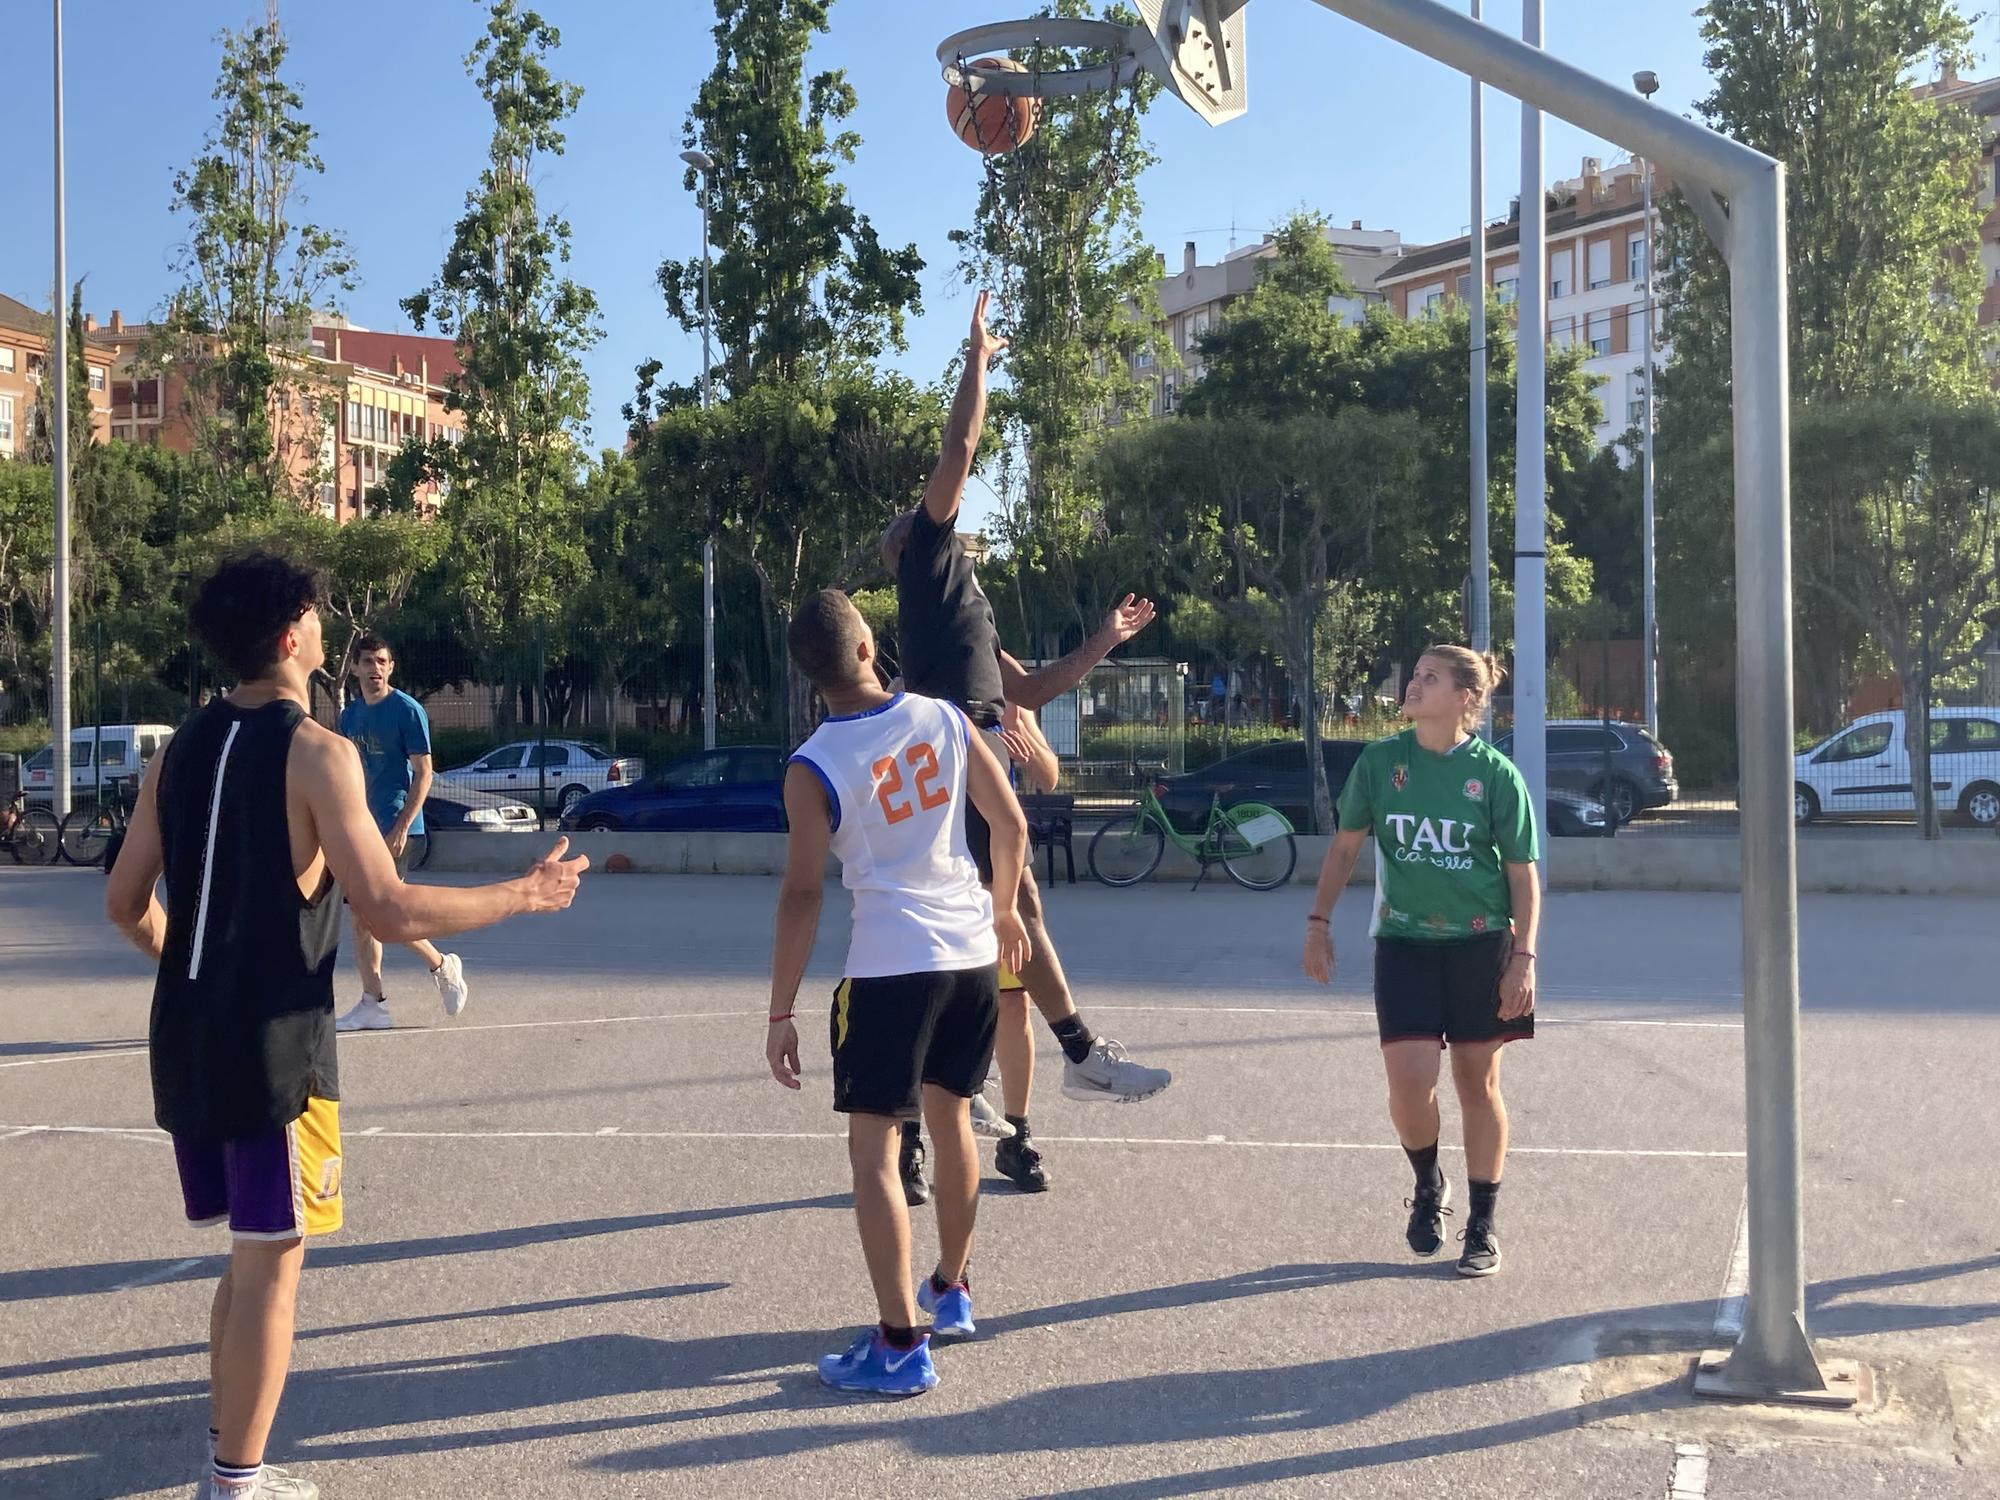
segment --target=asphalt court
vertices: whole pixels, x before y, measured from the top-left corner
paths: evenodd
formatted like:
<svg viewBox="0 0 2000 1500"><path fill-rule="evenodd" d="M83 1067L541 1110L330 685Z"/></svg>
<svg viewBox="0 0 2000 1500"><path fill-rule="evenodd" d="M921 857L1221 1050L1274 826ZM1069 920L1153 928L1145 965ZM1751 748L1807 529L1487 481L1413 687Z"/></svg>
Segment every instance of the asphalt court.
<svg viewBox="0 0 2000 1500"><path fill-rule="evenodd" d="M2000 1265L1990 1185L1966 1179L1965 1156L2000 1125L1984 1061L2000 1038L1991 914L1976 902L1807 897L1803 912L1810 1318L1828 1347L1885 1371L1882 1409L1857 1418L1765 1423L1691 1402L1684 1369L1726 1317L1743 1187L1736 905L1729 896L1556 895L1545 935L1541 1035L1506 1058L1515 1147L1502 1200L1503 1275L1477 1284L1406 1256L1400 1236L1407 1171L1384 1120L1358 892L1336 917L1341 971L1330 993L1294 979L1306 893L1060 888L1049 915L1086 1016L1177 1079L1162 1098L1122 1109L1067 1102L1046 1035L1033 1114L1057 1188L1031 1199L990 1178L974 1263L981 1338L939 1351L940 1389L903 1406L857 1405L818 1389L810 1366L869 1317L818 1026L807 1024L807 1088L788 1095L762 1069L764 982L774 881L593 876L573 912L460 939L474 993L462 1022L445 1024L413 959L391 953L392 1001L406 1029L342 1039L347 1230L309 1249L297 1357L271 1456L314 1476L328 1495L873 1493L932 1485L989 1494L1661 1495L1698 1450L1707 1495L2000 1495ZM84 872L0 873L0 1494L65 1496L185 1494L200 1451L206 1307L223 1242L180 1223L169 1149L152 1130L142 1039L149 975L100 923L101 880ZM815 1015L839 968L845 900L833 889L802 1012Z"/></svg>

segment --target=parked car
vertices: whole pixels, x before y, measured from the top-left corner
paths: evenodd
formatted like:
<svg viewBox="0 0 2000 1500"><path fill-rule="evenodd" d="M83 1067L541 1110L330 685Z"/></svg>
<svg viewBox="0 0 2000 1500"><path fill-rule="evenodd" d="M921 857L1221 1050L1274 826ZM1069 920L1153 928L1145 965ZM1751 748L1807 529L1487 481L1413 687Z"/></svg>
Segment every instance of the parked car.
<svg viewBox="0 0 2000 1500"><path fill-rule="evenodd" d="M595 792L577 801L563 814L560 825L564 830L735 831L783 831L787 828L783 800L786 754L779 746L730 746L689 754L636 783Z"/></svg>
<svg viewBox="0 0 2000 1500"><path fill-rule="evenodd" d="M1826 816L1914 814L1916 802L1902 710L1866 715L1795 758L1795 818L1801 825ZM1935 799L1940 811L1978 827L2000 827L2000 708L1935 707L1930 718L1930 766Z"/></svg>
<svg viewBox="0 0 2000 1500"><path fill-rule="evenodd" d="M1548 786L1581 792L1603 803L1623 824L1650 810L1670 805L1679 797L1672 756L1641 724L1592 720L1550 720L1546 731ZM1512 758L1513 734L1499 736L1494 744Z"/></svg>
<svg viewBox="0 0 2000 1500"><path fill-rule="evenodd" d="M1303 739L1269 741L1224 758L1200 770L1162 779L1159 799L1177 829L1199 833L1205 825L1212 797L1220 789L1225 805L1250 800L1270 805L1300 829L1310 828L1312 793ZM1348 775L1368 742L1358 740L1328 739L1321 742L1330 794L1336 803Z"/></svg>
<svg viewBox="0 0 2000 1500"><path fill-rule="evenodd" d="M73 728L70 734L71 798L73 804L93 798L101 776L105 784L139 776L159 748L172 736L173 726L162 724L122 724ZM29 802L46 805L53 802L53 744L47 744L25 761L21 785ZM101 734L103 758L101 769L94 761Z"/></svg>
<svg viewBox="0 0 2000 1500"><path fill-rule="evenodd" d="M1603 803L1584 794L1567 789L1551 786L1547 792L1546 827L1550 837L1604 836L1609 811Z"/></svg>
<svg viewBox="0 0 2000 1500"><path fill-rule="evenodd" d="M501 746L468 765L437 773L436 782L508 795L518 800L561 815L589 794L610 787L629 786L645 776L643 760L615 756L595 743L570 740L523 740Z"/></svg>
<svg viewBox="0 0 2000 1500"><path fill-rule="evenodd" d="M457 786L448 786L434 780L423 807L426 834L442 831L493 832L533 832L539 829L541 820L533 808L519 801L493 793Z"/></svg>

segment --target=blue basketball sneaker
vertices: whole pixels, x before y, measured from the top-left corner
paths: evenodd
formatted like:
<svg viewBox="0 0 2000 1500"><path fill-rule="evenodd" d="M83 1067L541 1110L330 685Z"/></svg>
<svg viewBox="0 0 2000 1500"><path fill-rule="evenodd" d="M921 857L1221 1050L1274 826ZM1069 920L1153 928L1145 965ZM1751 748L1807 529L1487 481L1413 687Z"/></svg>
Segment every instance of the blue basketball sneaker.
<svg viewBox="0 0 2000 1500"><path fill-rule="evenodd" d="M976 1333L969 1279L960 1280L939 1291L933 1278L927 1275L919 1284L916 1300L921 1311L932 1316L934 1334L949 1337L969 1337Z"/></svg>
<svg viewBox="0 0 2000 1500"><path fill-rule="evenodd" d="M929 1354L929 1334L920 1334L912 1348L898 1351L889 1346L877 1326L861 1334L850 1348L840 1355L823 1356L818 1363L821 1382L838 1391L887 1397L909 1397L931 1390L939 1380Z"/></svg>

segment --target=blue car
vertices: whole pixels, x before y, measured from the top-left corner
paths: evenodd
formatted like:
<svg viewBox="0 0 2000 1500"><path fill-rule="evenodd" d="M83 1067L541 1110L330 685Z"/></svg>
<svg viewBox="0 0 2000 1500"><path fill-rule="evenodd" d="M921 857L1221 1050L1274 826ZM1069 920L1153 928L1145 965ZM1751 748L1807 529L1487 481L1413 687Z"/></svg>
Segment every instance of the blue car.
<svg viewBox="0 0 2000 1500"><path fill-rule="evenodd" d="M787 824L782 800L786 755L777 745L728 746L687 755L629 785L605 788L577 800L562 815L559 826L566 831L786 831Z"/></svg>

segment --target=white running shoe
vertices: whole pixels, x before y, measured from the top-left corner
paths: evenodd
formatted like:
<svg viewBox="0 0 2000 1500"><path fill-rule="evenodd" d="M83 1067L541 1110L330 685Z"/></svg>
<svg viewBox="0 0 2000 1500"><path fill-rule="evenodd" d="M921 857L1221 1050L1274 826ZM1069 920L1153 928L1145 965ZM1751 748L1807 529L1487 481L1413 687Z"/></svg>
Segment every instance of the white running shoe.
<svg viewBox="0 0 2000 1500"><path fill-rule="evenodd" d="M997 1110L983 1093L972 1095L970 1103L970 1117L972 1130L976 1136L997 1140L1012 1139L1016 1133L1016 1128Z"/></svg>
<svg viewBox="0 0 2000 1500"><path fill-rule="evenodd" d="M349 1011L336 1020L336 1032L347 1032L384 1029L391 1029L394 1023L383 1001L375 996L364 994Z"/></svg>
<svg viewBox="0 0 2000 1500"><path fill-rule="evenodd" d="M1144 1066L1130 1061L1121 1044L1101 1036L1094 1040L1090 1054L1083 1063L1065 1061L1063 1092L1066 1097L1085 1102L1131 1103L1149 1098L1165 1090L1172 1081L1170 1071Z"/></svg>
<svg viewBox="0 0 2000 1500"><path fill-rule="evenodd" d="M457 954L445 954L432 976L437 985L447 1017L457 1017L466 1005L469 995L469 988L464 977L462 962Z"/></svg>
<svg viewBox="0 0 2000 1500"><path fill-rule="evenodd" d="M269 1465L260 1466L255 1483L249 1489L225 1492L215 1489L212 1474L204 1476L196 1490L194 1500L218 1500L226 1493L234 1500L241 1496L243 1500L318 1500L319 1490L312 1481Z"/></svg>

